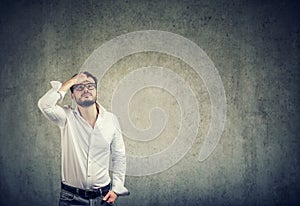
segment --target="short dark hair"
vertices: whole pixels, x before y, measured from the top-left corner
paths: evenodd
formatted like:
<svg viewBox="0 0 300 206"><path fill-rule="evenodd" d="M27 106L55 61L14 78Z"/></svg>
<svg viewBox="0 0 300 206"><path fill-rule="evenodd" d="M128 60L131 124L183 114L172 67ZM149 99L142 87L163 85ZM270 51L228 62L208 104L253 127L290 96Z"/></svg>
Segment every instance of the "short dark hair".
<svg viewBox="0 0 300 206"><path fill-rule="evenodd" d="M98 81L97 78L90 73L86 71L82 72L80 73L82 73L86 75L86 76L92 78L95 82L97 88ZM74 84L70 89L71 93L73 93L74 89ZM79 74L77 73L73 75L72 78L76 76L77 75Z"/></svg>

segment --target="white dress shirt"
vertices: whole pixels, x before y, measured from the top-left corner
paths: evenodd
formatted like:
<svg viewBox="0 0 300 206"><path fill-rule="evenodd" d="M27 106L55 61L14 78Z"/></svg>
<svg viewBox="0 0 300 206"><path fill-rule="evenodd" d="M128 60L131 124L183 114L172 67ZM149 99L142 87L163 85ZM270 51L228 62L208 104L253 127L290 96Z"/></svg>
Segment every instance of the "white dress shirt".
<svg viewBox="0 0 300 206"><path fill-rule="evenodd" d="M109 174L109 165L111 156L112 168L112 190L121 195L129 191L124 187L126 164L125 148L118 120L115 115L105 110L101 105L97 103L99 114L93 129L80 114L77 107L73 108L69 106L62 107L57 104L64 99L65 92L58 92L62 84L56 81L51 81L52 88L39 100L38 105L43 114L51 121L60 127L61 135L62 163L62 180L65 184L84 189L97 188L105 186L111 182Z"/></svg>

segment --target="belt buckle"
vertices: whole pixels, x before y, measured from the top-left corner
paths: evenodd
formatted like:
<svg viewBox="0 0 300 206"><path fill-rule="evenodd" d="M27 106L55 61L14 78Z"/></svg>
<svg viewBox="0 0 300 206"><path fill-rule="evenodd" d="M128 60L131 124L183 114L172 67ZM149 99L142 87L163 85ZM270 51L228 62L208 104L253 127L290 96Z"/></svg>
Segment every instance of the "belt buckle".
<svg viewBox="0 0 300 206"><path fill-rule="evenodd" d="M102 192L102 188L99 188L100 195L104 194Z"/></svg>

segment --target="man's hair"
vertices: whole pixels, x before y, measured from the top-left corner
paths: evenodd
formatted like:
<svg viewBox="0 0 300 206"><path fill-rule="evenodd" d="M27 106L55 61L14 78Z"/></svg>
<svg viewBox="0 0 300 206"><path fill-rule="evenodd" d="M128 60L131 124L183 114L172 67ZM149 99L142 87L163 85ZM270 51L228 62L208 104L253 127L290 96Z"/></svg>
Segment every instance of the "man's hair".
<svg viewBox="0 0 300 206"><path fill-rule="evenodd" d="M86 71L85 71L81 73L85 74L88 78L89 77L92 78L95 82L97 88L98 81L97 78L90 73ZM74 84L70 89L71 93L73 93L74 89ZM76 76L78 73L77 73L73 75L72 78Z"/></svg>

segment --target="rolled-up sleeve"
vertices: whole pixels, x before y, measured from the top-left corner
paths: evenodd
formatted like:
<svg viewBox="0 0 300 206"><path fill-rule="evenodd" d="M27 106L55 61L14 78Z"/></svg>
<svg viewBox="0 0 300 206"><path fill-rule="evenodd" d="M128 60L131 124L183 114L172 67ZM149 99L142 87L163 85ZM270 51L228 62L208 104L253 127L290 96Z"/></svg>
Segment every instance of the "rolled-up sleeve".
<svg viewBox="0 0 300 206"><path fill-rule="evenodd" d="M126 169L126 163L125 146L123 140L122 134L119 123L116 117L117 116L113 116L113 121L116 129L115 132L113 140L111 145L112 165L112 191L113 191L119 195L128 195L129 193L128 189L124 186Z"/></svg>
<svg viewBox="0 0 300 206"><path fill-rule="evenodd" d="M58 90L60 89L62 84L60 82L56 81L51 81L50 83L52 87L45 95L40 98L38 102L38 106L41 111L45 116L45 117L59 126L62 127L65 125L66 121L66 113L64 109L60 106L57 104L61 101L62 101L65 95L65 92L62 92Z"/></svg>

